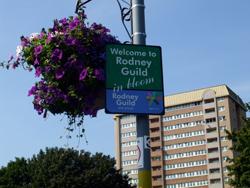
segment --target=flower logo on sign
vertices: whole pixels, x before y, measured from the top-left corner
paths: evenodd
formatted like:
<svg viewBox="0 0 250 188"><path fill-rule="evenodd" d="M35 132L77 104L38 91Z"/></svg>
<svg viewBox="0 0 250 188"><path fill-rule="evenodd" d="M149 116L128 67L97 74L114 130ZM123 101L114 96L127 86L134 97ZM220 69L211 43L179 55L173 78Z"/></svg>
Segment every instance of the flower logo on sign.
<svg viewBox="0 0 250 188"><path fill-rule="evenodd" d="M159 96L163 95L162 94L161 92L156 94L156 92L150 93L149 91L148 94L150 96L147 96L147 102L149 102L149 106L151 106L154 101L155 103L155 104L159 105L158 99L159 100L163 100L163 98Z"/></svg>

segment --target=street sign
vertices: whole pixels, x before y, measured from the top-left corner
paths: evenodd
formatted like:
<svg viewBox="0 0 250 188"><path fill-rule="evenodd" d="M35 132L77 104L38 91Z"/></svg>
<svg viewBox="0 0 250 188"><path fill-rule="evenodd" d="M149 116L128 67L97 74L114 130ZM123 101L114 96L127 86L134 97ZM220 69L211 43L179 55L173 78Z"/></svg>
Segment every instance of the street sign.
<svg viewBox="0 0 250 188"><path fill-rule="evenodd" d="M118 113L122 114L126 113L131 114L150 114L155 115L160 114L164 114L164 99L163 82L162 67L161 48L157 46L121 45L123 44L110 44L106 46L106 113Z"/></svg>

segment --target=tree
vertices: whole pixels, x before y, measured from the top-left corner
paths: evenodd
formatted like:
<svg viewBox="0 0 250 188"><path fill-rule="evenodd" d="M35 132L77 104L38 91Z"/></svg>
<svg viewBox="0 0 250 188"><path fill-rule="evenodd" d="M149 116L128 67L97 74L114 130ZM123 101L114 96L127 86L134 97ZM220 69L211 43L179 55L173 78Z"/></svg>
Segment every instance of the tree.
<svg viewBox="0 0 250 188"><path fill-rule="evenodd" d="M134 187L128 183L129 179L127 175L121 175L120 170L115 170L115 159L97 152L94 156L88 152L78 151L71 149L46 148L46 151L40 150L39 154L35 155L30 159L18 158L14 161L9 162L7 166L0 169L0 188L31 187L56 187L79 188L118 188L129 188Z"/></svg>
<svg viewBox="0 0 250 188"><path fill-rule="evenodd" d="M228 176L230 176L229 185L233 187L240 188L249 188L250 186L250 118L242 117L244 123L243 125L237 132L234 128L231 133L227 130L225 130L227 134L228 139L233 141L233 145L230 149L238 154L237 157L233 158L229 158L228 161L232 165L228 166L227 165L228 172L229 170ZM250 113L250 103L247 103L246 106L247 109Z"/></svg>

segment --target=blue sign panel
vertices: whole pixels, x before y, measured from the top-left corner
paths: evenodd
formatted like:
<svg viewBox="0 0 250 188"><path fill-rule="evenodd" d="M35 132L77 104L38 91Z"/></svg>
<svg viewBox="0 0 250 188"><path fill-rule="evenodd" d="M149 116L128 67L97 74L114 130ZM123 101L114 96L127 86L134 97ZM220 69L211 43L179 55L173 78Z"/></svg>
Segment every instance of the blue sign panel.
<svg viewBox="0 0 250 188"><path fill-rule="evenodd" d="M137 114L142 112L148 114L156 115L157 114L162 114L164 111L163 105L164 101L164 97L162 92L154 91L132 90L119 90L119 91L112 89L107 89L106 92L106 100L109 101L106 105L106 111L109 112L124 113L133 114Z"/></svg>

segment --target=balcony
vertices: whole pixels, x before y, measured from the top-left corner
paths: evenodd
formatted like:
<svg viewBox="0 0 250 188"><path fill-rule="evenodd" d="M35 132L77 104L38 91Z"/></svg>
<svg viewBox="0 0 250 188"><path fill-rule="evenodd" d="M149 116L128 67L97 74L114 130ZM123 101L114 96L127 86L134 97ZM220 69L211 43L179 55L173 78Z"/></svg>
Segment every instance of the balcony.
<svg viewBox="0 0 250 188"><path fill-rule="evenodd" d="M221 173L210 173L209 175L209 179L217 179L221 177Z"/></svg>
<svg viewBox="0 0 250 188"><path fill-rule="evenodd" d="M161 166L162 165L162 161L160 160L158 161L151 161L151 166L153 167L157 166Z"/></svg>
<svg viewBox="0 0 250 188"><path fill-rule="evenodd" d="M207 143L207 148L212 148L217 147L218 149L219 145L219 142L217 141L215 142L211 142Z"/></svg>
<svg viewBox="0 0 250 188"><path fill-rule="evenodd" d="M155 176L161 176L162 174L162 170L154 170L156 171L151 171L152 173L152 177Z"/></svg>
<svg viewBox="0 0 250 188"><path fill-rule="evenodd" d="M151 151L151 157L161 156L162 152L161 150L159 151Z"/></svg>
<svg viewBox="0 0 250 188"><path fill-rule="evenodd" d="M215 153L209 153L207 154L208 158L209 159L214 158L218 158L219 156L219 152Z"/></svg>
<svg viewBox="0 0 250 188"><path fill-rule="evenodd" d="M206 138L209 139L213 138L218 137L218 132L217 131L215 132L211 132L206 134Z"/></svg>
<svg viewBox="0 0 250 188"><path fill-rule="evenodd" d="M164 180L153 180L152 183L153 188L154 187L158 187L162 186L162 181Z"/></svg>

